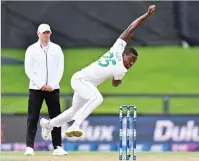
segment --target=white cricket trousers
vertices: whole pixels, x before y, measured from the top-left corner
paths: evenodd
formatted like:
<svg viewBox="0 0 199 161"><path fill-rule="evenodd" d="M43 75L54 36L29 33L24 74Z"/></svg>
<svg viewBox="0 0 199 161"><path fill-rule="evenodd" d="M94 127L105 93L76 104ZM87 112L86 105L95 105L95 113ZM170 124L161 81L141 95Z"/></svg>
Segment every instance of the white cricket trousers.
<svg viewBox="0 0 199 161"><path fill-rule="evenodd" d="M56 117L51 120L50 123L53 127L59 127L63 124L72 120L76 120L75 121L73 124L77 126L80 126L85 119L91 114L93 110L97 107L103 102L103 98L101 94L97 88L91 83L80 76L79 72L78 72L74 74L71 79L71 87L73 88L74 92L72 103L72 107L71 107Z"/></svg>

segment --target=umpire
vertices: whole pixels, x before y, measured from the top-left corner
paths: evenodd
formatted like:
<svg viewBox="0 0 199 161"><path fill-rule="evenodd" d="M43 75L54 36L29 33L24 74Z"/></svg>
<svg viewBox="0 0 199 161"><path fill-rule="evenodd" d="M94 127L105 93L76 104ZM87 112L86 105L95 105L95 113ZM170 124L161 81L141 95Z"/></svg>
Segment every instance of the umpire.
<svg viewBox="0 0 199 161"><path fill-rule="evenodd" d="M27 125L26 144L26 148L25 155L34 155L34 141L37 130L37 126L39 118L40 112L44 98L48 108L49 117L53 118L61 113L60 106L60 98L59 83L63 75L64 69L64 56L62 50L60 46L50 41L51 31L49 24L41 24L38 28L37 34L39 39L38 41L27 48L25 55L25 72L29 79L30 79L29 88L28 112ZM61 128L54 128L51 134L52 136L52 141L54 149L53 155L65 155L68 153L61 147Z"/></svg>

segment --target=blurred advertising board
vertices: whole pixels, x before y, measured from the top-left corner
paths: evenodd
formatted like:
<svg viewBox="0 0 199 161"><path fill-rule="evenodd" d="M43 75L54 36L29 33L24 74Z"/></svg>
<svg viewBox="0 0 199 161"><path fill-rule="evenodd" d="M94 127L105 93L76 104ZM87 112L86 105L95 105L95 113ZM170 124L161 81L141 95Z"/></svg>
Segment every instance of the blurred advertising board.
<svg viewBox="0 0 199 161"><path fill-rule="evenodd" d="M137 119L137 147L138 151L199 151L199 117L195 115L171 115L167 116L161 115L145 115L139 116L138 114ZM70 150L87 150L91 151L100 150L118 150L119 136L119 116L115 115L93 115L95 116L90 116L85 120L81 126L81 128L84 132L83 136L79 138L66 138L64 134L65 130L71 125L66 123L62 127L62 136L64 148ZM2 115L1 130L1 140L2 144L1 146L2 150L6 150L10 149L17 150L23 150L25 146L26 120L26 115ZM52 150L51 140L45 142L41 137L41 129L39 125L37 133L35 140L35 147L39 150ZM123 144L125 147L126 131L126 119L124 116L123 125ZM133 134L130 130L130 137L132 141ZM47 118L47 116L41 116ZM131 121L131 126L133 125Z"/></svg>

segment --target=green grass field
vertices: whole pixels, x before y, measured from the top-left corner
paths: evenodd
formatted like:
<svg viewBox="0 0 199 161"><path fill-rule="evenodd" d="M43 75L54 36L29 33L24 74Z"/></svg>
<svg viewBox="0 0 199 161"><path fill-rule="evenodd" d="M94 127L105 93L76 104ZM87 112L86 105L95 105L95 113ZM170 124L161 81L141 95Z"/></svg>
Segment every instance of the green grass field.
<svg viewBox="0 0 199 161"><path fill-rule="evenodd" d="M109 80L99 86L99 90L103 93L199 93L199 76L198 72L199 68L198 64L199 56L199 48L183 49L179 47L138 47L139 59L136 65L126 75L121 86L116 88L111 85L111 81ZM65 93L69 93L73 92L70 86L70 81L72 74L94 61L109 49L103 48L92 48L88 49L82 48L77 49L70 49L64 50L65 56L65 70L63 78L61 82L61 92ZM105 98L103 104L94 111L94 113L118 113L118 106L125 104L135 104L138 108L138 112L145 113L162 113L162 99L136 98ZM2 92L28 92L27 87L29 82L24 72L23 64L16 66L2 66ZM199 107L198 109L199 99L172 99L170 103L171 107L170 111L173 113L199 113ZM14 98L2 98L2 112L13 112L22 113L26 112L27 106L27 98ZM24 50L20 50L2 49L2 56L6 56L24 60ZM64 109L64 99L61 100L62 110ZM45 105L42 110L43 114L47 109Z"/></svg>
<svg viewBox="0 0 199 161"><path fill-rule="evenodd" d="M62 156L58 157L53 156L52 157L50 152L36 152L36 156L24 156L22 152L1 152L1 161L77 161L81 160L90 161L115 161L120 159L118 159L119 157L118 152L85 152L81 151L83 152L69 152L69 156ZM195 161L199 160L199 153L193 152L145 152L139 153L138 151L137 156L137 161ZM129 159L132 160L132 158Z"/></svg>

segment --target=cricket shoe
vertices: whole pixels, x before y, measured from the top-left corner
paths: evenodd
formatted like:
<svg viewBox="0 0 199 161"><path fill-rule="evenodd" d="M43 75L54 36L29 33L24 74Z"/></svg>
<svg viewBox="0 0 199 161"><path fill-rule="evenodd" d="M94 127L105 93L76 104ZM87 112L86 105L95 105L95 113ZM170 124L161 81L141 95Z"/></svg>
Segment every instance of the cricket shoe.
<svg viewBox="0 0 199 161"><path fill-rule="evenodd" d="M53 155L59 156L68 155L68 154L61 146L57 146L57 149L54 150L52 154Z"/></svg>
<svg viewBox="0 0 199 161"><path fill-rule="evenodd" d="M53 129L53 128L50 124L50 120L48 120L44 118L43 117L40 121L40 125L42 129L41 134L42 138L45 140L49 140L51 132Z"/></svg>
<svg viewBox="0 0 199 161"><path fill-rule="evenodd" d="M35 154L33 148L29 147L26 147L26 149L24 155L29 155L33 156Z"/></svg>
<svg viewBox="0 0 199 161"><path fill-rule="evenodd" d="M65 135L68 137L81 137L83 135L83 131L78 128L79 127L72 126L70 127L66 130Z"/></svg>

